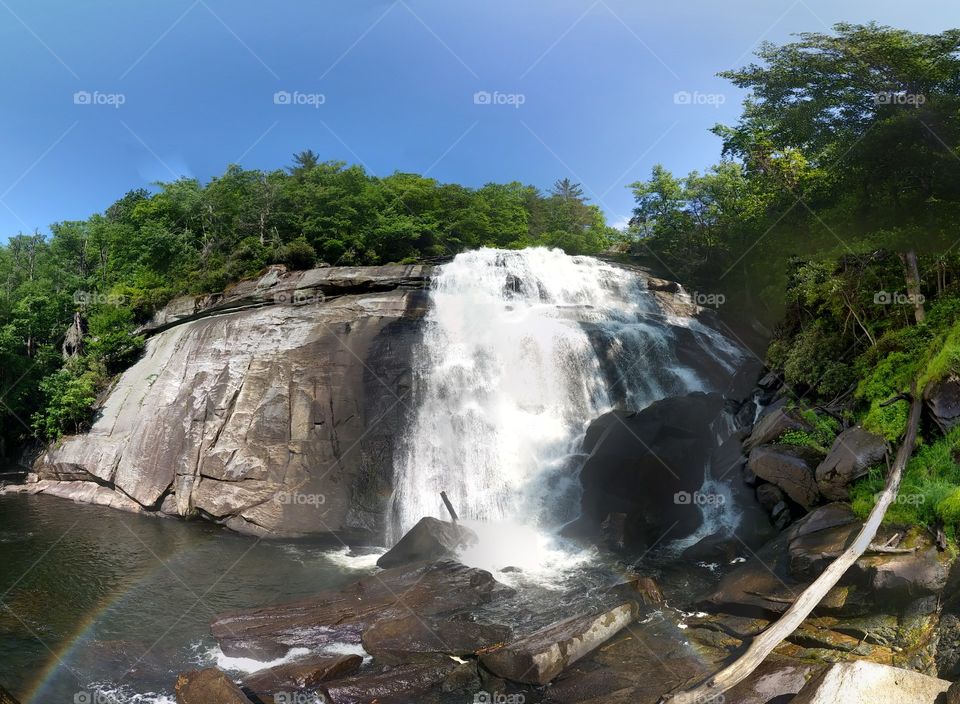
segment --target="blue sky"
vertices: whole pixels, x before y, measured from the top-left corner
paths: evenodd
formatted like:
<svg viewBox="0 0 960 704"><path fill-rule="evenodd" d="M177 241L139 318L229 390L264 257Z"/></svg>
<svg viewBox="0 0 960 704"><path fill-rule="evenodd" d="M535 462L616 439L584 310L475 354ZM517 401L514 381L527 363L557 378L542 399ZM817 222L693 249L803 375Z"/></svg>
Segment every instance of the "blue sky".
<svg viewBox="0 0 960 704"><path fill-rule="evenodd" d="M0 112L0 237L101 211L128 190L185 174L205 181L231 163L266 169L288 165L291 153L310 147L325 158L361 163L380 176L400 169L469 185L515 180L543 187L566 175L580 182L615 224L628 216L632 200L626 185L645 176L658 161L678 172L704 168L719 158L719 141L707 131L715 122L734 122L742 95L714 74L746 63L760 40L784 41L793 32L824 30L835 21L877 21L920 31L938 31L960 25L960 7L955 0L753 0L662 2L631 0L287 0L73 0L0 0L0 56L4 66Z"/></svg>

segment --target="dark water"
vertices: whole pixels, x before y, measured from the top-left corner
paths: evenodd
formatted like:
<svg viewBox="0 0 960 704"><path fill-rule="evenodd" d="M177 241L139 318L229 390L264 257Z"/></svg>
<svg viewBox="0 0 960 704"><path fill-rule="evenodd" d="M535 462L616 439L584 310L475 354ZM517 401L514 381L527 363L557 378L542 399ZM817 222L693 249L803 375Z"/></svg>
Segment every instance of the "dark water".
<svg viewBox="0 0 960 704"><path fill-rule="evenodd" d="M25 704L83 704L99 702L173 702L172 687L178 671L216 664L216 646L208 631L209 620L218 612L285 601L346 584L371 569L374 557L351 558L328 547L299 543L264 542L230 533L204 522L185 522L137 516L51 497L0 496L0 683Z"/></svg>

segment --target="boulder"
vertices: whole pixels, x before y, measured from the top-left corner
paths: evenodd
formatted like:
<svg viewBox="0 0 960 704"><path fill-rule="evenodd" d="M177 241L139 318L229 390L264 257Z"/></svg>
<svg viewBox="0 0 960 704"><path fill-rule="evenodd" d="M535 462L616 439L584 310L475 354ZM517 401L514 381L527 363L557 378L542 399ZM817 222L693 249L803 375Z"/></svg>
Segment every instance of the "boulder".
<svg viewBox="0 0 960 704"><path fill-rule="evenodd" d="M704 483L705 474L716 440L711 424L719 418L723 408L723 398L718 394L695 393L687 396L669 398L654 403L638 413L611 411L589 425L585 440L585 450L590 453L580 474L583 489L581 525L599 539L601 524L612 514L624 514L621 533L626 549L642 551L658 540L669 542L693 533L703 521L700 505L693 499Z"/></svg>
<svg viewBox="0 0 960 704"><path fill-rule="evenodd" d="M424 289L431 267L393 265L382 267L335 267L288 273L274 267L257 279L238 283L221 295L176 300L143 331L151 334L143 357L118 377L88 434L67 437L41 454L34 466L41 479L93 477L100 486L145 509L208 518L245 533L268 537L334 534L349 543L378 542L383 538L393 478L393 453L407 420L408 404L402 402L412 385L410 369L414 346L420 339L429 297ZM172 494L176 503L161 503Z"/></svg>
<svg viewBox="0 0 960 704"><path fill-rule="evenodd" d="M884 702L895 702L899 704L933 704L941 694L949 688L950 682L911 671L865 661L833 664L808 682L791 701L791 704L870 704Z"/></svg>
<svg viewBox="0 0 960 704"><path fill-rule="evenodd" d="M781 489L773 484L766 483L759 485L756 489L756 494L759 502L768 512L772 513L775 507L784 500L784 495Z"/></svg>
<svg viewBox="0 0 960 704"><path fill-rule="evenodd" d="M328 700L336 704L432 704L438 704L444 682L457 667L457 663L449 659L445 662L404 665L382 669L378 672L366 673L334 681L324 687Z"/></svg>
<svg viewBox="0 0 960 704"><path fill-rule="evenodd" d="M312 656L258 671L243 678L243 685L258 695L313 689L321 683L355 673L363 663L363 658L358 655L344 655L340 656Z"/></svg>
<svg viewBox="0 0 960 704"><path fill-rule="evenodd" d="M812 677L819 673L824 666L769 658L744 680L727 692L723 701L738 704L779 704L791 701L790 697L800 691Z"/></svg>
<svg viewBox="0 0 960 704"><path fill-rule="evenodd" d="M809 430L810 426L793 411L778 406L761 417L744 443L744 449L749 451L759 446L774 443L786 432L790 430Z"/></svg>
<svg viewBox="0 0 960 704"><path fill-rule="evenodd" d="M626 602L608 611L595 615L578 616L559 622L519 640L481 656L481 661L484 666L498 676L516 682L543 685L548 683L569 666L608 640L621 630L636 620L639 610L637 602Z"/></svg>
<svg viewBox="0 0 960 704"><path fill-rule="evenodd" d="M926 405L933 419L944 434L960 424L960 376L951 373L945 378L928 386L924 394Z"/></svg>
<svg viewBox="0 0 960 704"><path fill-rule="evenodd" d="M885 439L859 427L854 427L841 432L835 440L827 456L817 467L815 473L817 485L822 495L829 500L840 501L848 498L848 485L866 474L870 467L883 460L888 451Z"/></svg>
<svg viewBox="0 0 960 704"><path fill-rule="evenodd" d="M505 626L478 623L465 619L454 619L426 616L409 615L401 618L386 618L376 622L362 633L363 649L381 663L396 664L435 660L437 655L462 657L475 654L481 650L502 644L511 638L511 629Z"/></svg>
<svg viewBox="0 0 960 704"><path fill-rule="evenodd" d="M377 621L389 617L453 615L513 593L495 580L490 573L451 561L440 561L396 567L364 578L339 590L326 592L293 603L221 614L211 623L211 633L218 640L221 649L228 657L248 657L263 660L281 657L294 647L316 648L336 642L360 643L363 632Z"/></svg>
<svg viewBox="0 0 960 704"><path fill-rule="evenodd" d="M949 573L949 560L933 547L907 554L866 556L858 562L859 568L865 572L870 582L870 586L879 600L902 603L921 597L941 593L946 585Z"/></svg>
<svg viewBox="0 0 960 704"><path fill-rule="evenodd" d="M178 675L174 688L176 699L179 704L251 704L240 688L235 684L222 672L217 667L188 672Z"/></svg>
<svg viewBox="0 0 960 704"><path fill-rule="evenodd" d="M377 565L382 568L389 568L426 560L434 560L455 557L461 549L476 544L478 539L475 533L465 526L429 517L424 517L400 539L396 545L378 559Z"/></svg>
<svg viewBox="0 0 960 704"><path fill-rule="evenodd" d="M785 445L755 447L750 453L747 465L756 476L781 488L789 498L808 511L818 502L820 496L815 477L814 470L822 456L808 448Z"/></svg>

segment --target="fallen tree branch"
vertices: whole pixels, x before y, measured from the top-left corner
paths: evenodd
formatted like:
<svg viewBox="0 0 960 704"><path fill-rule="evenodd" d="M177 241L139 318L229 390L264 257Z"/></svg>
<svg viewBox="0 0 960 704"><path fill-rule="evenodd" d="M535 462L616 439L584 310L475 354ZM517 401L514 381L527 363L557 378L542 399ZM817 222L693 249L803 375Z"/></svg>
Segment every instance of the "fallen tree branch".
<svg viewBox="0 0 960 704"><path fill-rule="evenodd" d="M898 548L871 544L865 551L866 553L879 554L910 554L916 552L917 548L916 547L908 548Z"/></svg>
<svg viewBox="0 0 960 704"><path fill-rule="evenodd" d="M729 665L694 688L662 696L658 704L663 704L673 699L684 704L696 704L723 700L719 696L749 676L779 644L797 629L855 562L871 545L887 510L896 498L903 473L915 446L922 406L922 396L913 392L910 397L911 407L906 433L890 472L884 489L853 543L831 563L817 579L805 589L781 617L753 639L747 650Z"/></svg>

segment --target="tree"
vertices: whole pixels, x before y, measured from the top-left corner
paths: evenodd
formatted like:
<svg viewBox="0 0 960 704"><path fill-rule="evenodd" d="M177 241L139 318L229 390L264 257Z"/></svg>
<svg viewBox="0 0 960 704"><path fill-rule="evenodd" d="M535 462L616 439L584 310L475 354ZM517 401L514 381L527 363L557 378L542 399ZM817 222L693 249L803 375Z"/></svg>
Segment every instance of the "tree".
<svg viewBox="0 0 960 704"><path fill-rule="evenodd" d="M816 168L826 170L834 188L832 202L819 204L814 219L841 248L852 249L889 246L901 251L907 289L914 297L917 322L924 320L915 252L942 250L960 221L960 29L937 34L922 34L875 25L836 24L833 33L803 33L798 40L781 46L765 43L758 53L763 63L720 74L751 93L739 123L734 129L718 128L727 153L742 159L753 173L770 174L772 157L797 151Z"/></svg>

